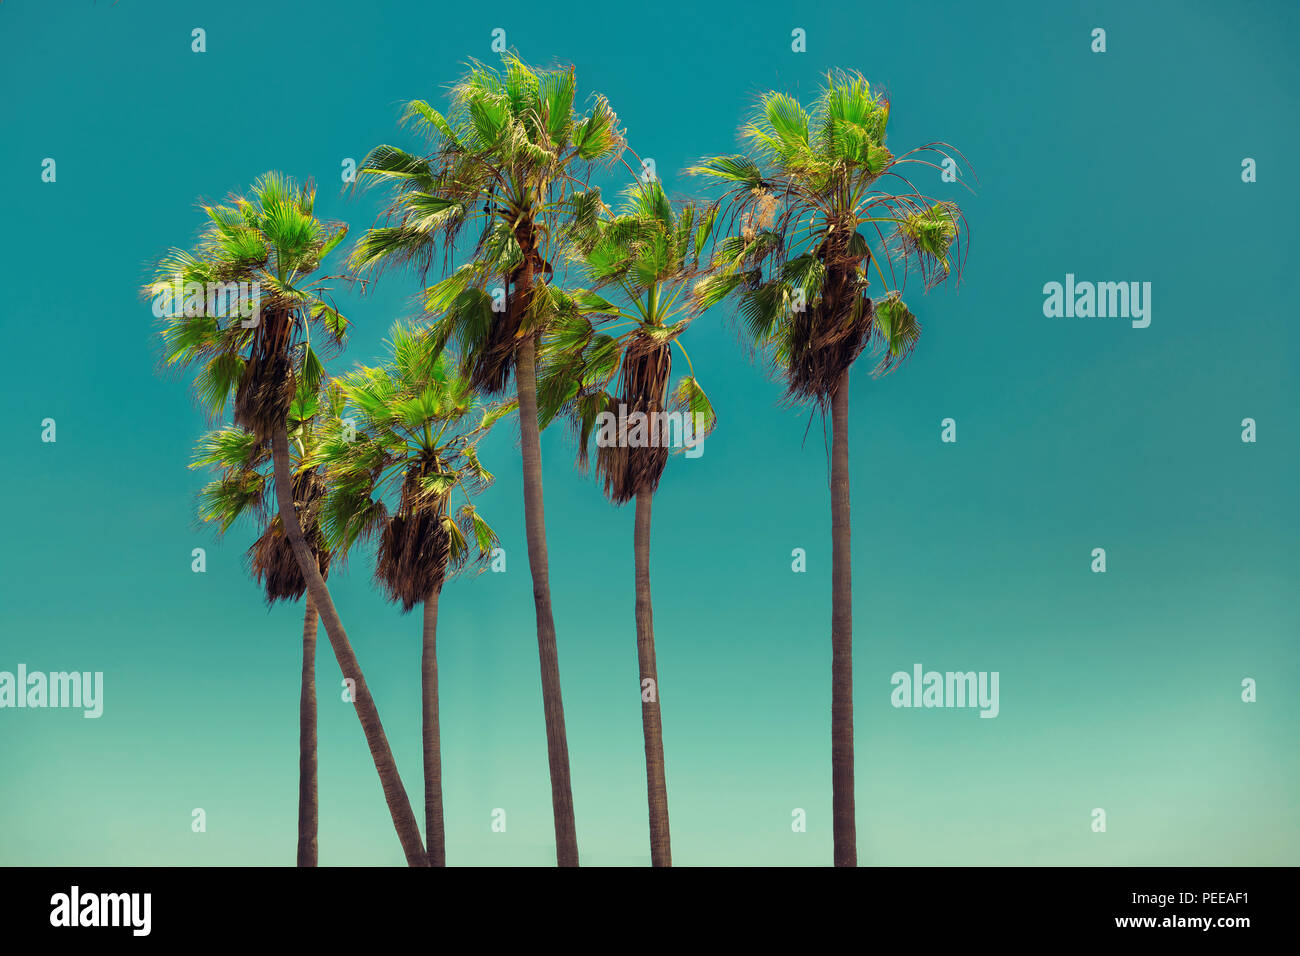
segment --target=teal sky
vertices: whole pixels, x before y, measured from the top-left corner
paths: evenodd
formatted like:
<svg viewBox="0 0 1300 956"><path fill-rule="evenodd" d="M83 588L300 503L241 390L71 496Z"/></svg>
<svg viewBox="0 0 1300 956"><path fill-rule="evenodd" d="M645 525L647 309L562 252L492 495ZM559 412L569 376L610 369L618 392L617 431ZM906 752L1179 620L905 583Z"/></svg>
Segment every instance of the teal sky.
<svg viewBox="0 0 1300 956"><path fill-rule="evenodd" d="M1297 201L1288 164L1298 154L1296 11L1290 3L860 4L354 4L5 2L0 8L0 172L5 538L0 554L0 669L104 671L103 718L66 710L0 710L0 864L293 865L301 604L267 610L242 563L250 528L219 541L195 522L190 447L205 426L183 382L156 376L152 313L136 294L149 263L199 230L198 198L218 199L272 168L319 183L318 213L368 227L378 197L343 195L340 164L381 142L415 145L395 124L403 100L441 98L467 57L489 58L494 27L531 63L575 63L581 93L606 93L637 150L680 198L703 188L679 172L698 156L729 150L757 92L773 87L810 98L826 68L855 68L890 92L893 150L940 139L957 144L980 175L976 196L920 170L921 189L963 203L972 231L962 286L908 299L925 330L910 364L881 381L861 362L852 377L851 421L858 829L863 864L1293 864L1300 862L1297 609L1297 331L1292 312ZM673 459L656 498L652 573L674 861L680 865L826 865L831 859L829 727L829 495L821 424L777 404L781 393L743 353L724 309L695 323L687 347L721 420L699 460ZM554 864L554 843L516 436L502 428L482 450L498 481L479 503L507 548L507 572L449 583L440 605L439 644L448 864ZM632 518L575 471L566 434L543 435L548 544L582 862L643 866L649 859L633 609ZM320 662L320 864L399 865L403 860L364 741L322 631ZM420 817L419 616L403 616L371 587L369 554L329 580ZM890 675L920 662L928 669L1000 672L1000 713L892 708ZM1152 282L1152 323L1044 317L1042 285L1070 273L1082 280ZM339 295L355 331L334 372L379 359L389 325L411 311L414 278L387 274L368 295ZM192 548L207 548L207 573L190 571ZM958 442L940 443L940 421L956 419ZM1258 183L1241 182L1242 158L1258 161ZM192 28L207 30L207 53L190 52ZM1107 30L1107 53L1090 52L1092 28ZM807 573L791 572L791 549L807 549ZM1089 571L1095 547L1107 549L1107 573ZM1241 702L1242 679L1258 681L1258 702ZM1091 832L1092 808L1106 809L1107 833ZM1258 422L1258 442L1240 441L1244 417ZM507 832L490 832L493 808L507 810ZM791 832L792 809L807 810L807 833ZM40 441L44 418L57 420L57 443ZM57 160L57 182L41 182L43 158ZM791 52L792 29L806 30L807 53ZM207 832L191 833L192 809L206 810Z"/></svg>

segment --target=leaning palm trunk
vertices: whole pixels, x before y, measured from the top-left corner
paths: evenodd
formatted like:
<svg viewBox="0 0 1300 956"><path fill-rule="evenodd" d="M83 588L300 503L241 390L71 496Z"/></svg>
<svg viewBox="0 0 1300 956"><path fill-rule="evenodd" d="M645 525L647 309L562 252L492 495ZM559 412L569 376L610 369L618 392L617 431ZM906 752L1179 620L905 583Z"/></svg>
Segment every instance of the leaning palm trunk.
<svg viewBox="0 0 1300 956"><path fill-rule="evenodd" d="M396 767L381 721L356 657L313 556L304 539L293 500L286 426L282 422L271 432L277 506L288 538L305 580L308 593L315 604L344 677L354 682L353 703L363 728L394 824L408 864L412 866L428 865L416 820Z"/></svg>
<svg viewBox="0 0 1300 956"><path fill-rule="evenodd" d="M298 867L314 867L318 865L318 788L317 765L317 713L315 679L315 663L318 613L311 595L306 594L303 633L303 654L300 701L300 738L299 805L297 861Z"/></svg>
<svg viewBox="0 0 1300 956"><path fill-rule="evenodd" d="M640 490L636 497L634 540L635 566L635 610L638 658L642 687L642 719L646 764L651 856L652 866L671 866L671 849L658 683L654 641L653 620L649 570L652 491ZM647 678L652 682L649 695L644 683Z"/></svg>
<svg viewBox="0 0 1300 956"><path fill-rule="evenodd" d="M436 649L437 618L440 589L436 588L423 603L423 630L421 678L422 682L422 734L423 744L427 857L429 865L437 867L445 866L445 842L441 775L438 676Z"/></svg>
<svg viewBox="0 0 1300 956"><path fill-rule="evenodd" d="M832 439L831 470L832 558L832 764L834 866L857 866L854 777L850 518L847 427L849 391L849 373L846 368L840 375L831 397Z"/></svg>
<svg viewBox="0 0 1300 956"><path fill-rule="evenodd" d="M527 547L533 584L557 853L557 866L578 866L578 855L567 743L558 664L556 638L551 605L543 500L537 403L535 333L528 333L519 341L516 360L516 379L519 407ZM523 282L525 289L532 283L526 275Z"/></svg>

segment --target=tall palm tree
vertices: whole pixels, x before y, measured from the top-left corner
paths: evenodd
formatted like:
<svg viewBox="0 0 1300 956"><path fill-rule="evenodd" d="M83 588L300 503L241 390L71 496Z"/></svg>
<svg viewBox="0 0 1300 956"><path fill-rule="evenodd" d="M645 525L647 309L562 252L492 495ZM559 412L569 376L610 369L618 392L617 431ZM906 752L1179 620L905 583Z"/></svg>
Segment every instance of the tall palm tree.
<svg viewBox="0 0 1300 956"><path fill-rule="evenodd" d="M378 536L376 579L391 600L401 602L404 613L423 605L421 684L427 856L430 866L445 866L436 640L439 599L446 578L468 565L472 543L480 564L488 558L498 538L473 505L470 496L487 487L493 478L478 461L477 443L509 407L483 408L465 380L449 369L428 330L415 331L398 323L392 330L391 358L383 367L359 369L340 382L351 416L359 425L354 434L345 434L337 424L317 446L312 461L325 467L330 484L322 516L327 540L344 552L363 536ZM453 497L458 490L466 502L452 515ZM383 497L396 495L396 510L389 513Z"/></svg>
<svg viewBox="0 0 1300 956"><path fill-rule="evenodd" d="M566 233L591 289L576 296L582 309L562 314L543 341L543 369L540 396L542 426L563 410L577 431L579 464L585 468L593 435L597 438L596 469L609 499L617 506L635 499L634 556L636 625L652 866L671 866L671 846L649 568L652 501L669 456L670 433L661 430L662 414L671 408L681 421L678 439L700 441L717 422L680 339L692 319L688 286L700 276L700 256L712 231L717 209L703 210L690 202L674 207L657 179L632 188L620 213L611 216L594 188L573 197L574 215ZM645 415L649 430L639 435L614 436L607 427L596 435L597 424L632 420ZM691 368L669 394L674 345ZM613 290L617 303L601 297L595 290Z"/></svg>
<svg viewBox="0 0 1300 956"><path fill-rule="evenodd" d="M964 258L965 221L957 204L922 195L901 171L908 162L940 169L934 161L954 151L943 143L931 143L895 157L885 144L890 103L855 72L829 73L811 112L790 96L775 91L762 94L755 118L741 129L745 152L703 160L691 171L726 182L736 234L720 242L714 257L720 271L697 286L695 300L702 308L734 295L743 333L766 353L785 382L789 400L814 402L831 423L832 601L832 764L834 864L856 866L852 697L852 636L848 451L849 369L873 340L881 356L875 374L888 373L913 351L921 327L901 296L911 267L917 269L926 290L959 271ZM880 294L870 289L873 267Z"/></svg>
<svg viewBox="0 0 1300 956"><path fill-rule="evenodd" d="M228 427L206 433L198 442L192 467L216 467L219 475L200 490L199 517L223 534L243 515L254 516L263 529L248 551L250 570L263 587L268 605L303 598L307 586L285 535L283 523L268 505L271 450L246 428ZM315 666L318 613L309 593L304 609L300 707L297 866L318 866L318 825L317 720ZM318 522L326 481L319 469L303 464L312 448L317 416L326 412L329 396L324 390L313 395L300 388L289 410L289 440L294 459L294 499L300 509L300 522L323 579L328 577L332 556Z"/></svg>
<svg viewBox="0 0 1300 956"><path fill-rule="evenodd" d="M315 187L269 172L253 185L250 197L233 195L229 204L204 206L209 219L195 252L174 249L160 261L148 293L165 296L174 283L197 283L200 289L233 282L254 283L260 294L254 316L211 316L201 294L195 302L187 295L184 309L172 309L163 322L164 364L169 367L200 366L194 385L199 402L214 416L222 415L232 392L235 424L250 430L259 441L271 444L277 507L287 538L345 678L353 681L353 698L408 865L423 866L427 863L417 823L399 775L374 702L324 580L303 532L295 505L287 429L288 411L300 377L313 390L322 376L321 360L311 341L312 331L336 348L346 335L347 321L327 299L326 277L311 279L323 260L345 237L346 225L320 222L314 215Z"/></svg>
<svg viewBox="0 0 1300 956"><path fill-rule="evenodd" d="M451 109L445 117L421 100L408 103L404 117L429 137L429 153L420 156L385 144L371 151L359 171L363 181L386 183L391 188L390 223L368 231L353 253L354 266L412 265L424 279L439 250L449 262L462 235L476 236L468 262L426 290L425 310L434 316L439 341L456 338L464 371L474 388L489 396L503 392L513 371L519 408L526 533L534 595L558 866L579 865L567 744L549 580L537 411L536 352L538 337L560 312L573 304L553 282L552 245L562 225L568 198L594 162L620 157L623 141L616 116L605 99L597 95L584 116L574 109L576 82L573 69L537 71L508 54L499 70L475 62L451 92Z"/></svg>

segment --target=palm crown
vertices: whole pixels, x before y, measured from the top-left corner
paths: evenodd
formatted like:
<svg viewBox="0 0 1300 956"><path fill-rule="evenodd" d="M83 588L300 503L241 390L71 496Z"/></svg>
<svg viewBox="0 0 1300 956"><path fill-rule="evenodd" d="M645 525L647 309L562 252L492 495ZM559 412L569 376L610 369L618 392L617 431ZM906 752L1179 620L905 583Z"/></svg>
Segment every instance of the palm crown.
<svg viewBox="0 0 1300 956"><path fill-rule="evenodd" d="M549 295L531 295L534 281L546 282L553 273L552 258L558 220L570 193L583 183L578 175L596 161L616 159L624 143L617 118L605 98L597 96L585 116L574 110L576 83L573 69L535 71L510 54L499 71L475 61L451 93L452 108L445 116L419 99L408 104L403 118L429 137L431 152L423 157L386 144L373 149L359 171L363 179L387 183L392 189L388 224L369 230L352 255L355 266L413 265L424 279L440 248L449 261L458 238L467 230L477 235L471 260L426 291L426 311L438 315L439 341L455 337L473 386L488 393L500 392L512 370L517 339L544 326L556 308ZM491 290L497 281L506 283L496 298Z"/></svg>
<svg viewBox="0 0 1300 956"><path fill-rule="evenodd" d="M493 477L479 462L477 444L512 405L483 406L437 348L429 330L414 330L399 323L391 333L391 361L382 366L357 370L338 382L347 403L346 417L356 416L355 434L350 434L347 417L334 419L308 459L325 468L329 483L321 519L325 539L333 549L346 552L359 538L379 536L376 577L392 600L400 600L407 611L441 585L448 573L464 568L476 551L479 560L488 557L497 537L475 508L470 497L488 486ZM452 503L458 489L466 501L453 515ZM383 499L396 493L397 509L390 513Z"/></svg>
<svg viewBox="0 0 1300 956"><path fill-rule="evenodd" d="M574 215L566 232L573 254L592 288L572 294L573 308L562 308L543 343L538 413L544 425L563 411L575 426L580 464L586 465L593 432L601 412L657 413L670 406L687 417L683 427L702 437L717 421L680 338L693 319L689 298L682 295L701 274L701 257L713 229L717 208L687 203L674 206L656 179L629 189L622 210L611 216L595 188L573 196ZM632 446L622 441L597 447L596 469L614 503L629 501L640 490L655 491L668 458L667 444ZM674 344L690 369L668 396ZM618 304L596 292L617 292Z"/></svg>
<svg viewBox="0 0 1300 956"><path fill-rule="evenodd" d="M235 395L235 421L263 440L284 422L296 389L295 376L302 375L310 392L321 380L321 360L310 339L313 327L322 333L327 346L341 345L348 323L329 300L324 278L311 279L327 255L342 241L348 228L340 223L322 222L314 216L315 189L310 182L300 186L291 178L272 172L255 181L249 197L233 195L228 204L203 206L209 221L194 252L173 248L158 264L148 293L162 295L176 283L197 283L209 288L218 283L257 283L258 315L247 319L233 317L223 325L221 317L182 309L165 317L162 332L165 366L201 366L194 385L200 404L213 416L221 414L232 391Z"/></svg>
<svg viewBox="0 0 1300 956"><path fill-rule="evenodd" d="M931 199L918 191L900 170L908 162L940 168L932 159L947 156L952 147L933 142L897 157L885 145L890 103L856 73L831 73L810 114L792 97L771 91L763 95L756 117L740 131L748 149L742 154L704 159L691 171L728 182L736 234L720 241L715 260L719 271L695 288L695 304L705 308L735 293L742 328L755 346L768 351L785 378L791 398L825 401L841 375L875 337L880 354L877 375L889 371L912 352L921 328L902 298L909 271L918 269L926 289L959 271L964 255L964 218L956 203ZM868 295L873 266L882 293ZM903 191L891 192L885 185L897 184Z"/></svg>
<svg viewBox="0 0 1300 956"><path fill-rule="evenodd" d="M243 515L255 517L262 525L262 531L247 553L252 574L264 587L268 603L301 598L307 587L284 531L283 521L278 514L271 515L271 454L267 444L242 427L226 427L203 434L196 446L192 468L215 467L219 475L203 487L199 496L199 517L223 534ZM320 526L320 511L326 493L326 480L319 468L305 464L314 451L321 430L317 423L322 418L337 418L342 409L341 392L336 388L323 388L311 392L300 386L288 413L287 425L291 452L295 460L293 494L304 536L316 559L322 578L327 577L333 555Z"/></svg>

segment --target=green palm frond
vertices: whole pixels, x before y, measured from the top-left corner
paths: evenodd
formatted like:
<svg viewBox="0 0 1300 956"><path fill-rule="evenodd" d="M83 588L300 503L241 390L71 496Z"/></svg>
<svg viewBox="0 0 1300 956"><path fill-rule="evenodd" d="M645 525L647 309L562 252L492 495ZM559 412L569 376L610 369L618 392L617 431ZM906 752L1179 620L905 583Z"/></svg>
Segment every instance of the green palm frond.
<svg viewBox="0 0 1300 956"><path fill-rule="evenodd" d="M717 427L717 417L712 404L694 376L684 376L678 383L673 392L672 407L690 416L694 426L695 435L702 437L712 432Z"/></svg>
<svg viewBox="0 0 1300 956"><path fill-rule="evenodd" d="M719 156L703 160L686 170L690 174L707 176L733 183L751 189L760 189L763 185L763 177L759 166L754 160L746 156Z"/></svg>
<svg viewBox="0 0 1300 956"><path fill-rule="evenodd" d="M881 342L881 359L872 374L879 376L894 370L911 354L919 339L920 326L914 315L903 302L899 293L895 292L874 303L876 329Z"/></svg>

